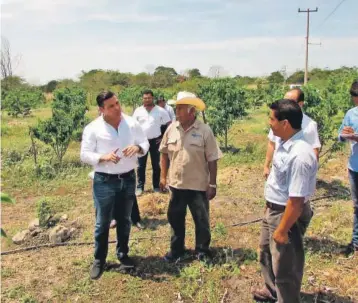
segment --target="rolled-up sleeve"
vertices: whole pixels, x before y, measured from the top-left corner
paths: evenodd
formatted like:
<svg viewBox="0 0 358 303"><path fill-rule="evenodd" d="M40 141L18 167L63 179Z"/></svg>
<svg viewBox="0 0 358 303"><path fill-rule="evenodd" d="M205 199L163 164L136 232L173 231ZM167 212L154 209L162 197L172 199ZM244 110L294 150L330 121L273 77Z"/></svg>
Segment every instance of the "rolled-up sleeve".
<svg viewBox="0 0 358 303"><path fill-rule="evenodd" d="M205 155L207 162L211 162L219 159L222 158L223 155L219 147L216 139L211 129L209 129L205 140Z"/></svg>
<svg viewBox="0 0 358 303"><path fill-rule="evenodd" d="M149 147L149 143L147 138L143 131L138 122L135 121L134 126L134 136L135 136L134 140L135 144L140 146L143 152L138 155L139 157L143 156L148 153Z"/></svg>
<svg viewBox="0 0 358 303"><path fill-rule="evenodd" d="M96 136L94 132L91 127L87 126L86 126L83 132L81 146L81 150L80 155L81 161L87 164L89 164L93 166L99 163L102 154L96 153L96 149L97 143Z"/></svg>
<svg viewBox="0 0 358 303"><path fill-rule="evenodd" d="M309 178L310 174L310 166L306 163L298 159L295 159L293 163L290 171L289 182L289 197L306 197L310 195L310 183L309 183L311 179Z"/></svg>

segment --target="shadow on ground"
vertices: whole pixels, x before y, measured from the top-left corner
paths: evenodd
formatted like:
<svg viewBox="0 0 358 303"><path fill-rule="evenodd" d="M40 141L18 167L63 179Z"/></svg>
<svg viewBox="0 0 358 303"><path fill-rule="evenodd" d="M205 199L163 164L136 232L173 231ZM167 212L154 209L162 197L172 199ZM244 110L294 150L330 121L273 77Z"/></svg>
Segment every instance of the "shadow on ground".
<svg viewBox="0 0 358 303"><path fill-rule="evenodd" d="M305 237L305 246L307 251L314 253L323 253L336 254L340 254L343 248L342 244L328 238L309 237Z"/></svg>
<svg viewBox="0 0 358 303"><path fill-rule="evenodd" d="M146 257L142 256L132 256L137 268L128 270L123 268L119 263L108 263L107 267L107 271L111 271L123 273L138 277L144 280L148 280L149 279L156 282L162 282L167 280L167 275L174 276L178 276L183 268L198 260L194 251L188 251L183 258L176 262L170 263L165 261L162 256L150 256ZM251 249L244 249L242 248L236 249L221 247L214 247L212 250L212 258L202 261L208 266L220 266L224 264L231 263L229 264L235 263L239 266L244 263L258 260L257 259L257 252Z"/></svg>
<svg viewBox="0 0 358 303"><path fill-rule="evenodd" d="M353 301L353 298L346 297L342 297L333 293L328 293L318 292L313 294L301 293L301 295L302 303L354 303L358 301Z"/></svg>
<svg viewBox="0 0 358 303"><path fill-rule="evenodd" d="M330 182L320 179L318 179L316 185L317 190L321 190L319 191L322 192L322 197L327 197L327 198L340 200L341 199L350 199L350 189L346 186L345 186L338 180L334 180Z"/></svg>

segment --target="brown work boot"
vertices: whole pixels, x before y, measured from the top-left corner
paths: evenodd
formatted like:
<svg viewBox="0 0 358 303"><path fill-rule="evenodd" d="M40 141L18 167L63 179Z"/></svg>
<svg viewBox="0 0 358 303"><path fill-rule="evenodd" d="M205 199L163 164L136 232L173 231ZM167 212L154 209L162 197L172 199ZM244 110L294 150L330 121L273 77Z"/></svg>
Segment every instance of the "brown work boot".
<svg viewBox="0 0 358 303"><path fill-rule="evenodd" d="M254 300L255 300L258 302L276 302L277 300L278 299L274 297L267 287L264 287L260 289L256 288L253 288L251 291L253 295Z"/></svg>

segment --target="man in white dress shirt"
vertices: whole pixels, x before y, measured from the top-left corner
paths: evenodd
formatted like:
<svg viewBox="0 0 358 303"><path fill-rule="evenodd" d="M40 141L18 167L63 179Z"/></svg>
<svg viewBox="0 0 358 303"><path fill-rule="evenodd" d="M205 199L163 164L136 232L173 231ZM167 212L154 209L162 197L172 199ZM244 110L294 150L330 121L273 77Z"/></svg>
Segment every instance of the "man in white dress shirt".
<svg viewBox="0 0 358 303"><path fill-rule="evenodd" d="M317 123L309 117L303 113L302 128L304 138L312 147L318 159L319 152L321 147L317 127ZM264 166L264 171L263 173L266 180L270 171L270 167L274 152L278 145L277 144L280 138L279 138L273 134L271 129L268 135L268 143L265 163ZM303 91L299 88L295 88L285 93L284 99L289 99L294 101L298 103L302 110L304 104L304 95Z"/></svg>
<svg viewBox="0 0 358 303"><path fill-rule="evenodd" d="M157 105L166 110L169 115L170 118L172 122L176 120L176 116L174 110L172 106L168 105L164 97L163 96L159 96L157 101Z"/></svg>
<svg viewBox="0 0 358 303"><path fill-rule="evenodd" d="M274 154L272 168L265 186L266 209L262 223L260 241L260 262L265 285L262 289L253 289L254 300L284 303L300 303L300 290L302 281L304 265L304 255L303 238L313 213L308 199L315 193L316 177L318 167L317 158L310 144L306 142L304 135L301 129L303 114L298 104L292 100L283 99L275 102L270 107L270 125L274 135L280 138Z"/></svg>
<svg viewBox="0 0 358 303"><path fill-rule="evenodd" d="M162 136L166 130L166 126L170 124L171 120L167 112L162 108L154 104L153 99L153 93L150 89L143 92L143 105L135 110L133 117L140 125L146 136L150 144L149 151L151 159L152 169L152 183L154 192L159 192L160 190L159 186L160 176L160 158L159 147ZM138 159L139 165L137 172L138 181L136 194L139 196L144 192L146 167L148 154Z"/></svg>
<svg viewBox="0 0 358 303"><path fill-rule="evenodd" d="M107 91L97 95L97 103L102 115L97 118L85 127L81 145L81 160L85 163L92 165L94 169L93 194L96 211L94 262L90 273L91 279L98 279L104 271L108 249L108 241L110 222L113 216L117 223L117 256L124 268L134 268L134 263L128 256L129 249L128 244L131 225L131 212L133 203L135 199L135 169L137 165L137 158L146 154L149 148L149 143L140 126L134 119L122 113L118 99L114 93Z"/></svg>

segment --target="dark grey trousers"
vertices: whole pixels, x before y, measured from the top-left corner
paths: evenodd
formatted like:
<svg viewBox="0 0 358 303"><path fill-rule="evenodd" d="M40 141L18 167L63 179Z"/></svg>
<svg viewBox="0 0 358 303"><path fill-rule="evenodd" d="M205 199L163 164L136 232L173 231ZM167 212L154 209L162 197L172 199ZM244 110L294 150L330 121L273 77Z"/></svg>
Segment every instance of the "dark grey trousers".
<svg viewBox="0 0 358 303"><path fill-rule="evenodd" d="M260 261L262 272L266 286L275 297L276 295L279 303L300 303L300 292L303 274L304 264L304 256L303 237L305 233L313 214L309 202L304 205L303 211L300 217L292 227L289 232L289 243L284 245L278 244L273 240L272 236L279 224L284 213L284 210L275 210L268 208L266 209L262 224L260 240Z"/></svg>

